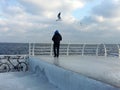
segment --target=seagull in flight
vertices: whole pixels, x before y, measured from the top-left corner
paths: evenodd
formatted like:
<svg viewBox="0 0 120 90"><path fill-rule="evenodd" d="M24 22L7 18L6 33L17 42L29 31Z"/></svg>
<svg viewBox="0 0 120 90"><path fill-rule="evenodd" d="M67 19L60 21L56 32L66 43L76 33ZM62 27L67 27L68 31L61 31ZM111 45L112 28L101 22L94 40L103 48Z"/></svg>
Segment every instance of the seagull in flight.
<svg viewBox="0 0 120 90"><path fill-rule="evenodd" d="M55 21L60 21L61 19L61 12L59 12L57 16L58 19Z"/></svg>

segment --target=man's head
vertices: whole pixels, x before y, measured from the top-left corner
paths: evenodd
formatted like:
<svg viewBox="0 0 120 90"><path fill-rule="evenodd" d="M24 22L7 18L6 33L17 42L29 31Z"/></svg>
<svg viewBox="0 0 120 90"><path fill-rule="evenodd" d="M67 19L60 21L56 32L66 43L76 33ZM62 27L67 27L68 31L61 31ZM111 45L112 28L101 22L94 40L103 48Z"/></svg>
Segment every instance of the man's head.
<svg viewBox="0 0 120 90"><path fill-rule="evenodd" d="M55 34L58 34L60 32L57 30L56 29Z"/></svg>

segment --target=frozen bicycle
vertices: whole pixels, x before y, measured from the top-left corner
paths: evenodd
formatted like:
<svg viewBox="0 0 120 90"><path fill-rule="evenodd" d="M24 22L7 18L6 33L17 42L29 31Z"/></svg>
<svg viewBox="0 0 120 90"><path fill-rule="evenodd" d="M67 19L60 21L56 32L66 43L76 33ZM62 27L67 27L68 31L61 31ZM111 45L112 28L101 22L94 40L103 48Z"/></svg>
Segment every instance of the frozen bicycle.
<svg viewBox="0 0 120 90"><path fill-rule="evenodd" d="M12 57L8 56L6 56L6 58L9 63L10 66L11 64L12 68L10 68L12 72L13 71L28 71L28 67L27 63L26 63L22 61L19 60L22 59L21 56ZM11 61L12 58L14 60L15 58L17 62L16 63Z"/></svg>
<svg viewBox="0 0 120 90"><path fill-rule="evenodd" d="M6 62L1 62L2 60L6 59L3 55L3 57L0 57L0 74L2 72L9 72L10 71L10 67L8 63Z"/></svg>
<svg viewBox="0 0 120 90"><path fill-rule="evenodd" d="M22 58L25 58L21 56L4 56L4 58L8 61L5 63L1 63L0 67L0 71L3 72L16 71L28 71L28 64L26 62L20 61ZM14 61L13 63L12 59L13 61L15 58L16 62ZM24 57L26 58L24 59L28 59L28 57Z"/></svg>

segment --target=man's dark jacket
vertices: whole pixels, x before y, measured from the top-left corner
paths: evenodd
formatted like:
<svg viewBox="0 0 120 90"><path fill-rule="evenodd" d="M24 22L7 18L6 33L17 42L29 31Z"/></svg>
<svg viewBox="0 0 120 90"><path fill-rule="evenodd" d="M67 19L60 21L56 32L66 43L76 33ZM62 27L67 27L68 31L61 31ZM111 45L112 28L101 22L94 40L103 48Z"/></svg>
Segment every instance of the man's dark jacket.
<svg viewBox="0 0 120 90"><path fill-rule="evenodd" d="M56 44L60 44L60 42L62 39L61 35L59 33L55 33L52 38L52 39L55 45Z"/></svg>

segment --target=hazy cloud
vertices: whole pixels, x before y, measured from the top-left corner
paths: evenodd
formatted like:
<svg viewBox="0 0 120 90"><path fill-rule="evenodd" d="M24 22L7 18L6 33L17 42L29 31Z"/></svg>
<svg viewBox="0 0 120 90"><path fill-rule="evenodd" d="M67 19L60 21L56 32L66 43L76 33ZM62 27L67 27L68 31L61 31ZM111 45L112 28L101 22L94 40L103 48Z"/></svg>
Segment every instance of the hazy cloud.
<svg viewBox="0 0 120 90"><path fill-rule="evenodd" d="M104 0L101 4L95 7L94 6L93 13L94 14L100 16L102 16L106 18L110 18L119 17L120 15L120 11L119 13L120 7L120 1L118 0Z"/></svg>
<svg viewBox="0 0 120 90"><path fill-rule="evenodd" d="M120 11L119 13L120 7L120 3L119 3L120 1L118 0L111 0L107 1L109 0L103 0L105 1L101 2L101 4L96 6L91 10L92 12L90 16L87 16L82 19L82 23L83 22L87 23L90 27L94 24L96 24L95 27L92 27L92 30L96 30L94 29L98 28L98 30L107 30L109 34L109 30L114 30L112 31L120 30L118 22L119 24L120 22ZM106 33L107 35L107 32Z"/></svg>

